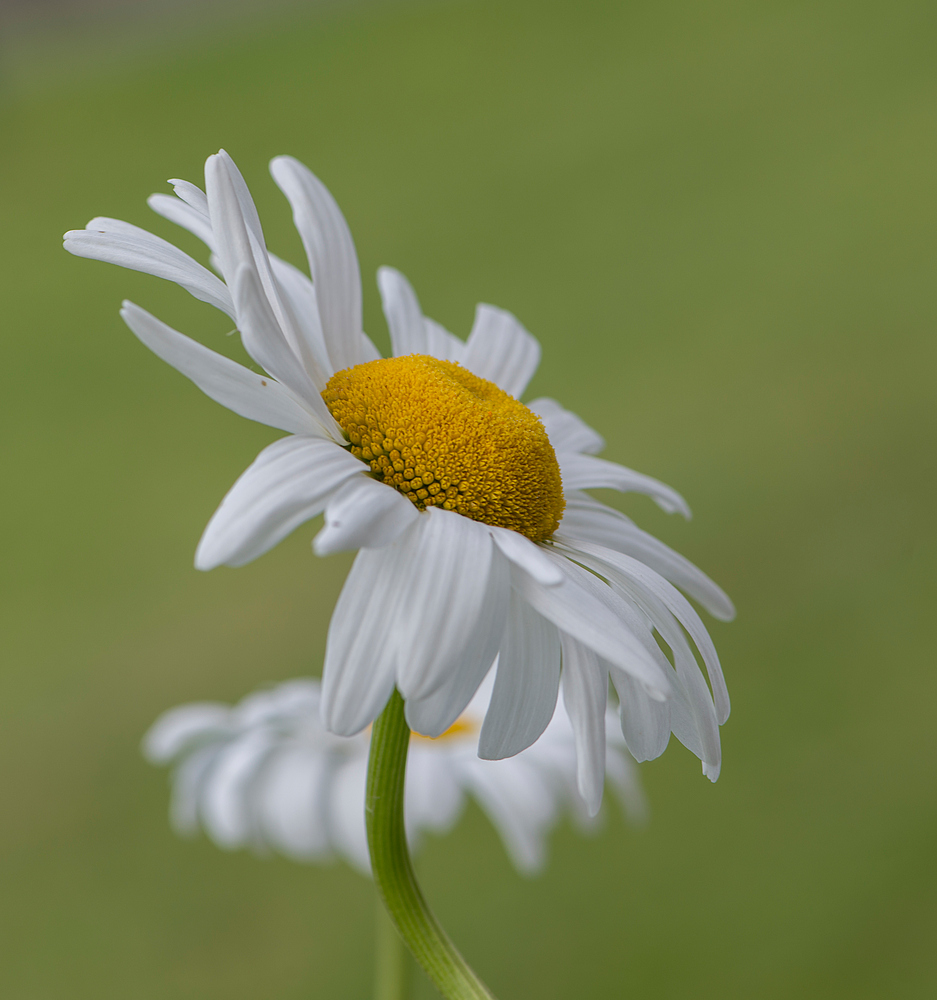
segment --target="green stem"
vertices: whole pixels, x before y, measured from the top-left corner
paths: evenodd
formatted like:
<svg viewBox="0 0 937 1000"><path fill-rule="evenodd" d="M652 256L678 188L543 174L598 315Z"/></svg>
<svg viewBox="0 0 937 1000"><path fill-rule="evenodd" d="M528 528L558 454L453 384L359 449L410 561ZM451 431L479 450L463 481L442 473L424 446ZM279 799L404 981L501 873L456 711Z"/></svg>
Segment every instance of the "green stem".
<svg viewBox="0 0 937 1000"><path fill-rule="evenodd" d="M376 897L375 919L375 965L374 1000L405 1000L408 995L410 960L401 937L389 916L380 897Z"/></svg>
<svg viewBox="0 0 937 1000"><path fill-rule="evenodd" d="M444 997L450 1000L494 1000L493 996L467 964L439 924L426 903L415 877L409 855L404 827L404 783L410 732L405 720L403 699L396 689L372 729L367 783L366 818L369 848L375 883L390 917L411 952Z"/></svg>

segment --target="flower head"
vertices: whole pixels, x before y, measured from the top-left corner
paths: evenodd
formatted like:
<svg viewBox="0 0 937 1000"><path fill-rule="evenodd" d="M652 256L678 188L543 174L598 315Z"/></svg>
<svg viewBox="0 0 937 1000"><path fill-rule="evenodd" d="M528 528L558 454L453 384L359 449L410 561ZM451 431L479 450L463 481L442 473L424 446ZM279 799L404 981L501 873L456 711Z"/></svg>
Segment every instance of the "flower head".
<svg viewBox="0 0 937 1000"><path fill-rule="evenodd" d="M129 301L121 315L140 340L218 401L245 416L290 433L263 450L230 490L204 532L195 556L199 569L242 565L263 554L298 526L324 511L325 523L313 542L317 554L359 549L330 623L322 690L322 718L334 734L360 733L382 709L396 685L404 697L410 728L432 737L444 733L462 713L497 658L496 678L477 746L482 758L511 757L537 740L553 716L561 676L577 747L579 787L591 813L599 808L604 782L608 677L618 690L625 742L639 761L661 754L672 732L702 760L704 772L714 781L720 769L719 727L729 715L729 700L718 657L703 623L677 585L722 620L735 614L727 596L692 564L584 491L598 487L646 493L668 512L690 513L681 495L652 478L594 456L605 446L602 437L550 398L519 403L539 360L540 346L511 313L481 304L465 343L423 315L414 291L400 272L384 267L377 274L394 355L383 361L361 326L361 280L350 232L336 204L321 182L293 158L275 158L270 172L290 202L313 279L268 252L253 201L233 161L223 151L206 161L205 190L174 180L176 197L153 195L149 205L206 242L219 277L164 240L126 223L100 217L65 237L68 251L166 277L233 317L249 355L267 374L251 371L180 334Z"/></svg>
<svg viewBox="0 0 937 1000"><path fill-rule="evenodd" d="M189 836L201 828L220 846L227 849L250 847L261 852L273 850L300 861L323 861L337 855L365 873L370 870L363 808L369 739L367 731L348 738L332 735L321 725L319 681L295 680L252 694L233 707L214 703L192 703L168 711L154 723L144 741L144 753L153 763L174 765L171 820L178 833ZM537 872L546 858L546 836L565 809L586 829L592 824L576 785L575 738L561 698L543 735L532 747L505 761L485 761L477 756L478 737L493 685L489 676L453 727L435 740L413 734L408 755L405 819L410 847L418 849L423 833L447 833L458 821L468 796L474 797L495 826L514 865L523 873ZM646 810L636 768L626 754L618 726L611 726L607 746L608 774L631 820L641 821Z"/></svg>

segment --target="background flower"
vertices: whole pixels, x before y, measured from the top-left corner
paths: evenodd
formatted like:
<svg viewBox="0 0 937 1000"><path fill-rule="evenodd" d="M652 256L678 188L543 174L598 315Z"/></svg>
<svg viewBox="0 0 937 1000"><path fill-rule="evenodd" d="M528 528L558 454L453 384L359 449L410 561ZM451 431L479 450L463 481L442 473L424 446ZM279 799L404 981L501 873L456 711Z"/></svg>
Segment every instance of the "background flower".
<svg viewBox="0 0 937 1000"><path fill-rule="evenodd" d="M365 787L370 731L347 738L331 734L320 719L321 687L317 680L295 680L248 696L235 706L198 702L170 710L156 721L144 741L144 753L153 763L173 765L172 824L180 834L193 834L200 826L220 847L278 851L298 861L324 861L337 854L362 872L370 872L364 817ZM478 739L494 680L490 675L450 731L435 740L413 735L408 756L405 816L411 848L417 849L423 832L447 833L460 817L468 795L474 798L491 820L516 868L523 873L537 872L546 860L546 836L565 810L585 829L595 823L576 787L576 746L572 727L562 700L539 742L514 757L496 762L478 759ZM644 821L646 808L636 769L625 751L619 728L612 724L607 747L608 776L633 821Z"/></svg>

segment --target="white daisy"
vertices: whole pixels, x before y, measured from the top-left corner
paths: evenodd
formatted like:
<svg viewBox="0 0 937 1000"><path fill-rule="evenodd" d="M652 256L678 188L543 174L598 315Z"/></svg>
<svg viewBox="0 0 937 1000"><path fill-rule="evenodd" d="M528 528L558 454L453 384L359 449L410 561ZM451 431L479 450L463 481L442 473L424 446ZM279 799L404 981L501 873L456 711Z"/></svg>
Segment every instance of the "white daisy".
<svg viewBox="0 0 937 1000"><path fill-rule="evenodd" d="M220 847L277 851L299 861L324 861L338 854L364 873L370 872L364 813L369 736L366 731L351 737L336 736L323 727L320 714L320 686L317 680L295 680L252 694L233 707L215 703L193 703L170 710L158 719L144 739L144 754L153 763L174 765L171 822L179 834L192 835L201 827ZM535 873L544 864L546 836L566 807L581 826L591 826L585 803L577 791L575 737L562 699L541 738L532 747L504 761L486 761L477 756L478 737L491 694L493 678L490 674L452 728L435 740L413 734L407 758L405 822L411 849L418 847L423 832L446 833L455 825L470 794L494 824L516 868L523 873ZM612 724L606 746L607 772L631 820L642 821L646 808L635 767L626 753L618 727Z"/></svg>
<svg viewBox="0 0 937 1000"><path fill-rule="evenodd" d="M394 354L383 360L362 330L359 268L348 226L327 189L303 165L288 156L273 159L270 172L290 202L313 279L268 252L253 201L233 161L222 151L205 162L205 192L185 181L173 181L176 196L152 195L149 206L205 241L220 278L169 243L127 223L99 217L64 239L68 251L168 278L233 317L249 355L267 374L253 372L180 334L131 302L120 313L139 339L215 399L240 414L290 433L265 449L232 487L206 528L196 553L196 567L238 566L257 558L305 521L324 511L326 523L313 542L317 554L360 549L331 619L324 670L322 712L328 729L344 736L359 732L379 714L396 685L406 700L407 722L415 731L437 737L458 719L497 656L497 676L478 744L481 757L502 759L533 744L553 715L561 674L579 755L579 787L591 813L598 809L604 784L607 677L619 692L624 740L639 761L661 754L672 733L702 759L704 772L715 781L721 758L718 726L729 716L729 700L718 657L699 616L674 583L722 620L734 616L728 597L696 567L583 490L602 487L648 494L665 510L690 514L680 494L651 478L594 456L604 445L597 433L550 398L518 403L539 361L540 346L512 314L481 304L466 343L423 315L413 289L399 272L382 267L378 279ZM706 667L712 692L700 672L688 635Z"/></svg>

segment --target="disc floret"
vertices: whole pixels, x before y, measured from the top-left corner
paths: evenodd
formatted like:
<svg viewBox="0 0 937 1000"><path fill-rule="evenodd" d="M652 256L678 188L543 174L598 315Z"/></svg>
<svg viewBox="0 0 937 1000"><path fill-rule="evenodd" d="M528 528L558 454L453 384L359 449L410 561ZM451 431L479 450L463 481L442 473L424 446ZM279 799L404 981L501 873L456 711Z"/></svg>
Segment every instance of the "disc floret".
<svg viewBox="0 0 937 1000"><path fill-rule="evenodd" d="M561 475L555 454L539 416L491 382L476 376L457 363L417 354L368 362L338 372L330 378L322 397L348 439L352 454L368 464L374 477L406 495L421 511L435 505L481 522L515 530L536 542L548 539L557 528L564 509Z"/></svg>

